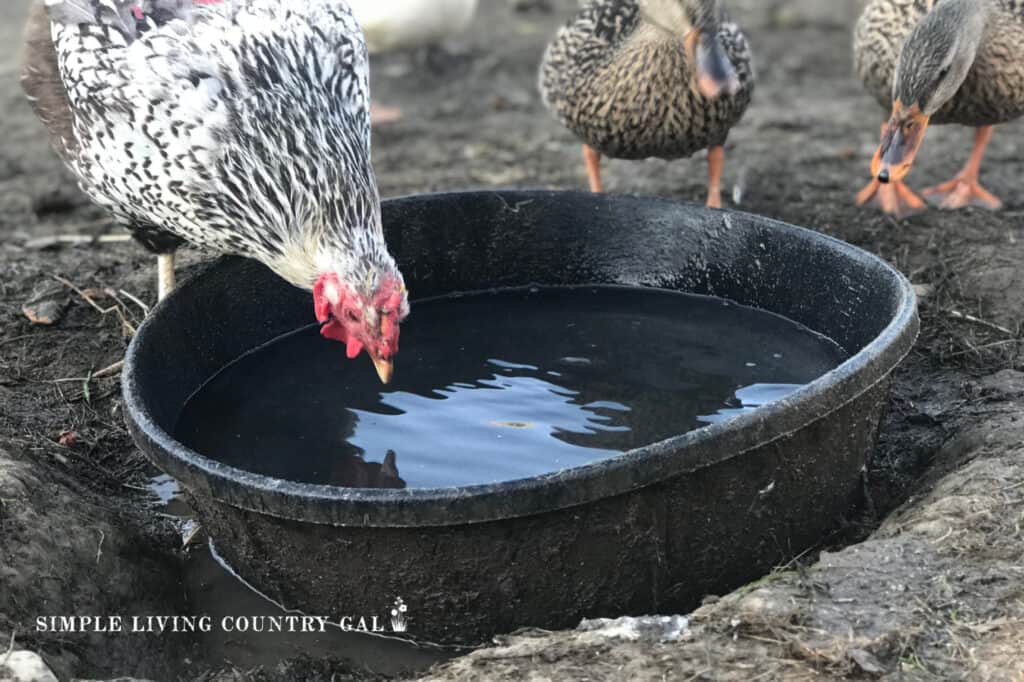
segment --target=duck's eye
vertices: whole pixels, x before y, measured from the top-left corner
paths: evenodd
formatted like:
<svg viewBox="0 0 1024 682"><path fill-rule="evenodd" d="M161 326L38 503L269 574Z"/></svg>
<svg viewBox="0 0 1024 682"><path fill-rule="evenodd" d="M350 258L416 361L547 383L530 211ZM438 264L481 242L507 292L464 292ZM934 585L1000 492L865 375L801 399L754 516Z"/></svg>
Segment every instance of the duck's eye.
<svg viewBox="0 0 1024 682"><path fill-rule="evenodd" d="M949 74L950 69L948 66L941 69L938 74L938 82L944 81Z"/></svg>

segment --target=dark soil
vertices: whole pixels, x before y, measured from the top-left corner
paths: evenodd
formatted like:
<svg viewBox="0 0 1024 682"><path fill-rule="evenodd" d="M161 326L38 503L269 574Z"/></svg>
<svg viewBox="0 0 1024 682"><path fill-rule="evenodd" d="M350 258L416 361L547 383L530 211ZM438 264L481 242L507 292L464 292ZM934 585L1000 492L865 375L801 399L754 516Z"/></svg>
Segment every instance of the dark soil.
<svg viewBox="0 0 1024 682"><path fill-rule="evenodd" d="M897 374L892 402L866 485L868 513L822 543L825 550L870 536L869 541L782 573L702 609L694 618L700 636L684 645L588 639L573 633L527 636L436 671L441 677L518 679L533 673L556 679L658 678L673 672L710 678L828 674L904 674L921 677L998 676L1020 664L1024 491L1021 425L1024 297L1024 201L1017 190L1024 166L1019 123L1000 129L987 157L982 180L1008 204L1004 211L929 212L901 222L854 206L883 114L850 74L850 28L832 19L800 24L748 0L730 3L756 49L760 79L754 106L729 140L725 183L743 197L739 208L820 230L879 254L900 268L921 289L923 329L919 345ZM155 513L143 487L151 472L124 430L116 372L91 377L119 360L143 311L131 298L151 304L155 296L154 260L130 242L38 248L39 237L119 233L84 197L49 148L17 85L16 45L28 0L9 0L0 10L0 33L8 49L0 64L3 145L0 149L0 541L0 642L15 634L19 646L39 651L62 678L130 675L234 680L344 679L354 673L343 663L301 661L258 674L209 672L231 665L205 659L188 639L45 634L33 627L37 614L174 613L183 611L180 539L171 524ZM373 153L384 196L476 187L582 188L584 183L578 143L547 116L535 91L535 72L543 45L577 0L527 3L487 0L471 32L453 42L441 72L426 70L414 55L390 55L375 64L375 100L404 108L404 121L378 129ZM705 193L705 162L698 158L676 162L607 162L606 189L700 201ZM931 129L911 184L934 184L954 175L970 150L970 130ZM56 285L63 318L52 326L32 324L21 311L36 290ZM188 252L181 275L205 257ZM876 587L901 585L898 593Z"/></svg>

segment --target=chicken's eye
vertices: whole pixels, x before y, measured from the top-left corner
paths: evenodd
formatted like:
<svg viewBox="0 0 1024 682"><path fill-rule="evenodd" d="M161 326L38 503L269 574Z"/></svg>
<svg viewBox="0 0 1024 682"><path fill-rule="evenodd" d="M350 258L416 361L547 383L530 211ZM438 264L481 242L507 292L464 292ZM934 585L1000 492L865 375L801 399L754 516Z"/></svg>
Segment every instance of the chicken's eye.
<svg viewBox="0 0 1024 682"><path fill-rule="evenodd" d="M346 316L349 321L355 323L359 323L360 319L359 315L355 311L350 309L346 311Z"/></svg>

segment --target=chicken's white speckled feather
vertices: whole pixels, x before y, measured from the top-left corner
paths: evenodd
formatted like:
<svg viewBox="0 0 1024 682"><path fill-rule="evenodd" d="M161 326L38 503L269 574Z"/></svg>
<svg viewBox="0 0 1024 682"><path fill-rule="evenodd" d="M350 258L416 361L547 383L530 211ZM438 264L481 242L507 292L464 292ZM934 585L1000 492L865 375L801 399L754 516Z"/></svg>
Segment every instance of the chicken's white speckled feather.
<svg viewBox="0 0 1024 682"><path fill-rule="evenodd" d="M182 241L219 251L257 258L294 283L309 289L320 272L334 270L347 281L364 283L370 291L381 275L397 271L384 243L376 181L370 163L370 134L367 47L347 4L340 0L46 0L53 43L72 123L70 137L56 144L92 199L111 210L154 250L172 248Z"/></svg>

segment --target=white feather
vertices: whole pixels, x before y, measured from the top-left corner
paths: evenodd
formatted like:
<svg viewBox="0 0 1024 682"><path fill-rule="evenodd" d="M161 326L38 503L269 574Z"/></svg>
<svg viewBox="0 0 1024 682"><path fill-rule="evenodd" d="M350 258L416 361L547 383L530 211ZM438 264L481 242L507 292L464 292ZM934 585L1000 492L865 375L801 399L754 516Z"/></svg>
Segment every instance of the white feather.
<svg viewBox="0 0 1024 682"><path fill-rule="evenodd" d="M350 5L365 35L370 53L427 46L436 44L451 36L461 33L468 27L476 11L478 0L350 0Z"/></svg>

